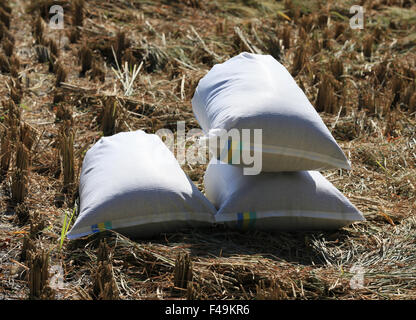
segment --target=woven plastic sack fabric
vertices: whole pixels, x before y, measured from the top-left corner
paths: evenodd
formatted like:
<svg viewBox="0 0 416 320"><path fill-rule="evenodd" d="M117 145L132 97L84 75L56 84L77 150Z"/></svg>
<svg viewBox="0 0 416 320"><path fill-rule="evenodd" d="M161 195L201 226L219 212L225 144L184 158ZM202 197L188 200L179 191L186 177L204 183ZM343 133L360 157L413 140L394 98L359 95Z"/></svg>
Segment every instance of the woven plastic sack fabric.
<svg viewBox="0 0 416 320"><path fill-rule="evenodd" d="M248 150L255 150L261 147L262 153L262 172L270 172L312 170L320 170L334 168L350 169L350 165L344 154L316 111L285 67L269 55L261 55L244 52L221 64L215 65L199 82L192 99L193 112L196 118L208 139L217 139L221 130L229 131L231 129L262 129L262 141L260 146L252 144L240 146ZM221 154L222 150L213 148L217 155Z"/></svg>
<svg viewBox="0 0 416 320"><path fill-rule="evenodd" d="M212 224L216 210L182 170L174 156L157 135L147 134L142 131L120 133L109 137L102 137L87 153L83 162L79 188L80 198L80 211L76 221L68 234L68 238L72 239L108 229L113 229L132 237L151 237L164 232L174 232L183 227L197 227Z"/></svg>
<svg viewBox="0 0 416 320"><path fill-rule="evenodd" d="M353 222L365 220L361 212L356 209L345 196L317 171L282 172L278 173L262 173L258 175L243 175L242 167L226 164L212 158L205 174L204 181L206 196L219 209L214 219L219 223L226 223L232 227L245 229L251 227L261 230L274 231L315 230L324 230L337 229Z"/></svg>

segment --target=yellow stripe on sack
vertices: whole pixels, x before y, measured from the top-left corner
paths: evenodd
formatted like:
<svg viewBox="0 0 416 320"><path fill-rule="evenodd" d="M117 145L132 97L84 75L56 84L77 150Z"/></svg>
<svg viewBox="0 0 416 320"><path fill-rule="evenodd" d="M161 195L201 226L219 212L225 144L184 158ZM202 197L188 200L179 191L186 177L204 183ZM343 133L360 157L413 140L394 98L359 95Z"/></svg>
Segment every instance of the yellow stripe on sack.
<svg viewBox="0 0 416 320"><path fill-rule="evenodd" d="M98 228L101 232L102 231L106 230L105 225L105 223L100 223L98 224Z"/></svg>
<svg viewBox="0 0 416 320"><path fill-rule="evenodd" d="M228 155L226 156L228 156L227 161L228 164L232 164L233 149L232 148L232 140L231 140L227 143L229 143Z"/></svg>
<svg viewBox="0 0 416 320"><path fill-rule="evenodd" d="M250 224L250 212L244 212L243 215L243 229L248 229L248 228Z"/></svg>

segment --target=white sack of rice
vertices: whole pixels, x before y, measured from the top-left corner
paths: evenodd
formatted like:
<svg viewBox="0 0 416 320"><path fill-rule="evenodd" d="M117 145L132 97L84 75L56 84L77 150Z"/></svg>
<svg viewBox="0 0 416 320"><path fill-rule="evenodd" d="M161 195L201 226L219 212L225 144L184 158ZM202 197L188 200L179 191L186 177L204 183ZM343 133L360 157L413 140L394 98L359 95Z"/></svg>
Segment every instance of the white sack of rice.
<svg viewBox="0 0 416 320"><path fill-rule="evenodd" d="M80 207L79 214L67 237L73 239L108 229L113 229L128 236L141 238L154 236L164 232L175 232L186 227L197 227L209 225L214 221L215 208L196 187L181 168L174 156L157 135L147 134L141 131L119 133L112 136L101 138L87 153L83 162L79 188L80 198Z"/></svg>
<svg viewBox="0 0 416 320"><path fill-rule="evenodd" d="M208 140L215 139L232 129L262 129L262 142L257 145L253 142L240 145L227 147L245 150L261 150L262 158L261 172L268 172L318 170L337 168L350 169L350 164L343 152L304 93L284 66L269 55L252 54L244 52L220 64L215 65L199 82L192 99L193 112ZM218 155L223 151L219 146L212 151ZM223 157L216 157L223 160ZM243 161L239 164L244 165Z"/></svg>
<svg viewBox="0 0 416 320"><path fill-rule="evenodd" d="M243 167L227 164L212 158L204 177L204 185L207 198L219 209L214 219L219 223L225 223L232 227L241 229L252 228L267 231L323 230L337 229L357 221L366 220L362 214L342 193L317 171L282 172L276 173L262 173L258 175L243 175Z"/></svg>

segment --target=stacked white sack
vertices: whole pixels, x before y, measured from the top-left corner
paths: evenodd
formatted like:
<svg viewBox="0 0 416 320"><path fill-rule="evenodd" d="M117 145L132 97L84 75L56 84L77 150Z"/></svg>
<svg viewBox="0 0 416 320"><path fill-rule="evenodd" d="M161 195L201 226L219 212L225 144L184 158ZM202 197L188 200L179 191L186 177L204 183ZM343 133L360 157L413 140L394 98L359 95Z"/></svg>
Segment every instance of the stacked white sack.
<svg viewBox="0 0 416 320"><path fill-rule="evenodd" d="M200 80L192 101L193 111L209 142L232 129L262 129L262 158L261 173L257 175L245 175L241 165L231 165L212 158L203 180L207 197L219 209L214 220L239 228L253 227L257 229L276 231L281 230L313 230L336 229L356 221L365 220L364 216L352 205L350 201L316 170L321 170L337 168L350 169L350 163L314 108L285 67L268 55L251 54L244 52L221 64L215 65L205 77ZM233 160L234 150L228 150L228 154L222 150L210 150L226 161ZM240 149L259 150L252 140L250 146L239 145ZM230 143L225 147L233 149Z"/></svg>
<svg viewBox="0 0 416 320"><path fill-rule="evenodd" d="M344 154L316 111L285 67L269 55L252 54L244 52L220 64L215 65L199 82L192 100L193 111L197 120L208 138L215 137L221 129L262 129L262 172L300 171L305 170L319 170L335 168L350 169L350 165ZM249 145L252 150L259 146Z"/></svg>
<svg viewBox="0 0 416 320"><path fill-rule="evenodd" d="M357 210L351 202L324 177L317 171L309 171L270 173L262 173L258 175L244 175L242 167L231 165L212 159L204 176L204 183L207 198L215 205L218 211L215 217L217 223L225 223L232 227L243 229L254 228L259 230L276 231L311 230L324 230L337 229L353 222L365 220L361 212Z"/></svg>

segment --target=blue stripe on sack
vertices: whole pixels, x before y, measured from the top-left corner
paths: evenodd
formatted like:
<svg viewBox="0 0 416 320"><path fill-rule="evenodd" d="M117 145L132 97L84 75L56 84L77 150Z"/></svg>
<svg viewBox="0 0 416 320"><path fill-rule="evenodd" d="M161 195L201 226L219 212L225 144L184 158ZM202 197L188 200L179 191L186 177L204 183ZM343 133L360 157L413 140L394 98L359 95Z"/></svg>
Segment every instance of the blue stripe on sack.
<svg viewBox="0 0 416 320"><path fill-rule="evenodd" d="M91 229L93 233L96 233L100 231L98 227L98 224L95 224L91 226Z"/></svg>
<svg viewBox="0 0 416 320"><path fill-rule="evenodd" d="M112 228L112 222L110 221L105 221L107 222L92 225L91 228L92 232L95 233L102 231L109 230L113 229Z"/></svg>
<svg viewBox="0 0 416 320"><path fill-rule="evenodd" d="M244 217L243 213L237 213L237 227L242 229L243 227Z"/></svg>

